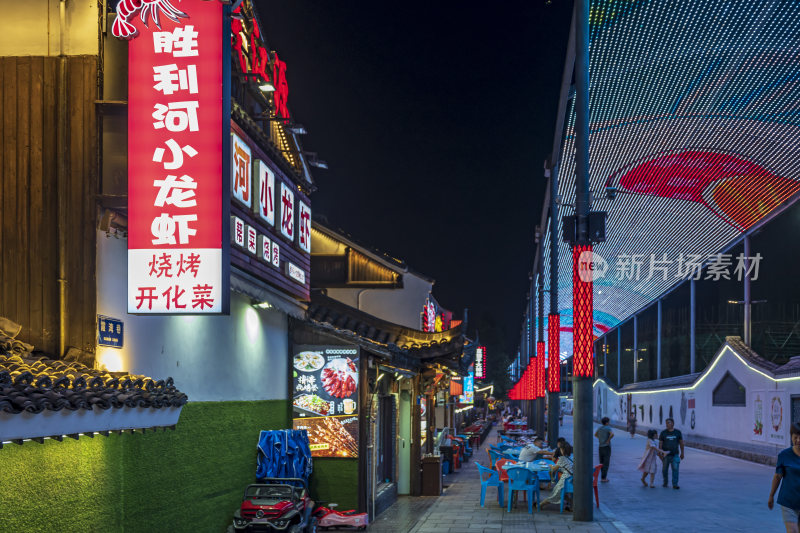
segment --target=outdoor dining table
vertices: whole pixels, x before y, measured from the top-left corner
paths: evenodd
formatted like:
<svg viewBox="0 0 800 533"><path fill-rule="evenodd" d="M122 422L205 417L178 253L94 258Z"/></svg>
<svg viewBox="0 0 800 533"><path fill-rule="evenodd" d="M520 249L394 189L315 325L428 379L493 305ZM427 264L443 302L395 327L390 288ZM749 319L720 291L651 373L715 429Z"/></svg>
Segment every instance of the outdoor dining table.
<svg viewBox="0 0 800 533"><path fill-rule="evenodd" d="M501 468L506 470L510 468L525 468L531 471L536 473L550 470L551 463L539 461L535 461L533 462L529 462L509 463L503 464Z"/></svg>
<svg viewBox="0 0 800 533"><path fill-rule="evenodd" d="M535 435L535 431L533 430L529 430L525 429L527 430L506 430L505 433L506 436L530 436Z"/></svg>

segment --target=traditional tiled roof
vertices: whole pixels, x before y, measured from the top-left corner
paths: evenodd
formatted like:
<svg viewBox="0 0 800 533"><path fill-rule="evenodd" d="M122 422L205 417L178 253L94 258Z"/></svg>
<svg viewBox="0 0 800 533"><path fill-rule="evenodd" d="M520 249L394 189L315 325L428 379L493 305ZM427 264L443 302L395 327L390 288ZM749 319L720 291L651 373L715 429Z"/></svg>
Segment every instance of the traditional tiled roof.
<svg viewBox="0 0 800 533"><path fill-rule="evenodd" d="M382 320L369 314L341 303L318 292L313 292L307 312L308 319L319 327L346 335L353 340L361 340L377 347L383 348L388 352L406 356L421 362L433 361L447 363L451 366L459 366L465 346L465 339L460 326L446 331L433 333L416 330Z"/></svg>
<svg viewBox="0 0 800 533"><path fill-rule="evenodd" d="M762 369L772 373L778 373L780 366L762 357L745 344L741 338L737 336L727 336L724 341L738 354L749 363L750 363Z"/></svg>
<svg viewBox="0 0 800 533"><path fill-rule="evenodd" d="M106 409L126 407L142 407L146 408L179 407L186 403L188 397L175 388L172 378L156 381L148 377L93 370L80 363L54 360L29 354L25 356L0 354L0 411L11 413L31 412L36 413L46 410Z"/></svg>
<svg viewBox="0 0 800 533"><path fill-rule="evenodd" d="M157 380L144 376L93 369L79 362L49 359L46 355L32 352L33 347L15 339L0 329L0 422L0 441L99 431L175 426L181 408L189 398L175 387L172 378ZM74 419L67 416L70 411L92 411L92 416L84 415ZM56 418L49 416L42 418L45 413L63 415Z"/></svg>
<svg viewBox="0 0 800 533"><path fill-rule="evenodd" d="M703 373L694 373L673 377L627 384L620 388L618 392L631 392L639 390L678 387L691 385Z"/></svg>

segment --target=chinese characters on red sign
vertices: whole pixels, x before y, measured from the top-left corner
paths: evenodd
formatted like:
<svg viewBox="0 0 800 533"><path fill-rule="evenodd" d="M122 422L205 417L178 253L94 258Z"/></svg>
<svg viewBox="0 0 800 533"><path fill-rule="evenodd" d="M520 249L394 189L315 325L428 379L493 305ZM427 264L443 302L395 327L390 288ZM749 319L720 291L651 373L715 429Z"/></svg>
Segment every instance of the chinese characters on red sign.
<svg viewBox="0 0 800 533"><path fill-rule="evenodd" d="M129 168L128 309L130 313L223 313L223 307L222 258L222 133L223 129L222 90L222 6L220 2L184 0L181 6L189 17L173 20L161 19L161 29L154 26L129 42L128 156Z"/></svg>

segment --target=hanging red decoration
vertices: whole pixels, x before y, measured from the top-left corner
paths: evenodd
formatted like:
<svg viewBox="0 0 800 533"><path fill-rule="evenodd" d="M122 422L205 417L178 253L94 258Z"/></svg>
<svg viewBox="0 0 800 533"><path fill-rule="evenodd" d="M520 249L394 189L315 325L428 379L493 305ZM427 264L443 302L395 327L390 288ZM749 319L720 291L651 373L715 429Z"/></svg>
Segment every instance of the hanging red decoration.
<svg viewBox="0 0 800 533"><path fill-rule="evenodd" d="M592 277L594 265L591 245L575 245L573 251L573 375L577 377L594 377L593 344L593 290Z"/></svg>
<svg viewBox="0 0 800 533"><path fill-rule="evenodd" d="M534 389L535 398L543 398L545 394L546 371L545 366L545 345L544 341L537 341L536 371L535 390Z"/></svg>
<svg viewBox="0 0 800 533"><path fill-rule="evenodd" d="M549 392L560 392L560 384L561 380L560 369L560 314L550 314L548 318L548 379L547 388Z"/></svg>

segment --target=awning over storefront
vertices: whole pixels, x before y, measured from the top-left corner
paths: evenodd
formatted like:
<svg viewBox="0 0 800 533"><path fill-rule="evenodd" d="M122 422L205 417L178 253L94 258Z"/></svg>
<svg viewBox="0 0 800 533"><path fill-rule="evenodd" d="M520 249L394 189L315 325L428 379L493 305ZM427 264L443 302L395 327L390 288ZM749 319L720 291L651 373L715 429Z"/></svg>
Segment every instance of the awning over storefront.
<svg viewBox="0 0 800 533"><path fill-rule="evenodd" d="M460 326L443 332L428 333L387 322L314 291L307 313L309 319L314 325L385 356L400 356L419 366L423 364L438 363L463 373L471 362L471 358L465 349L466 339Z"/></svg>

